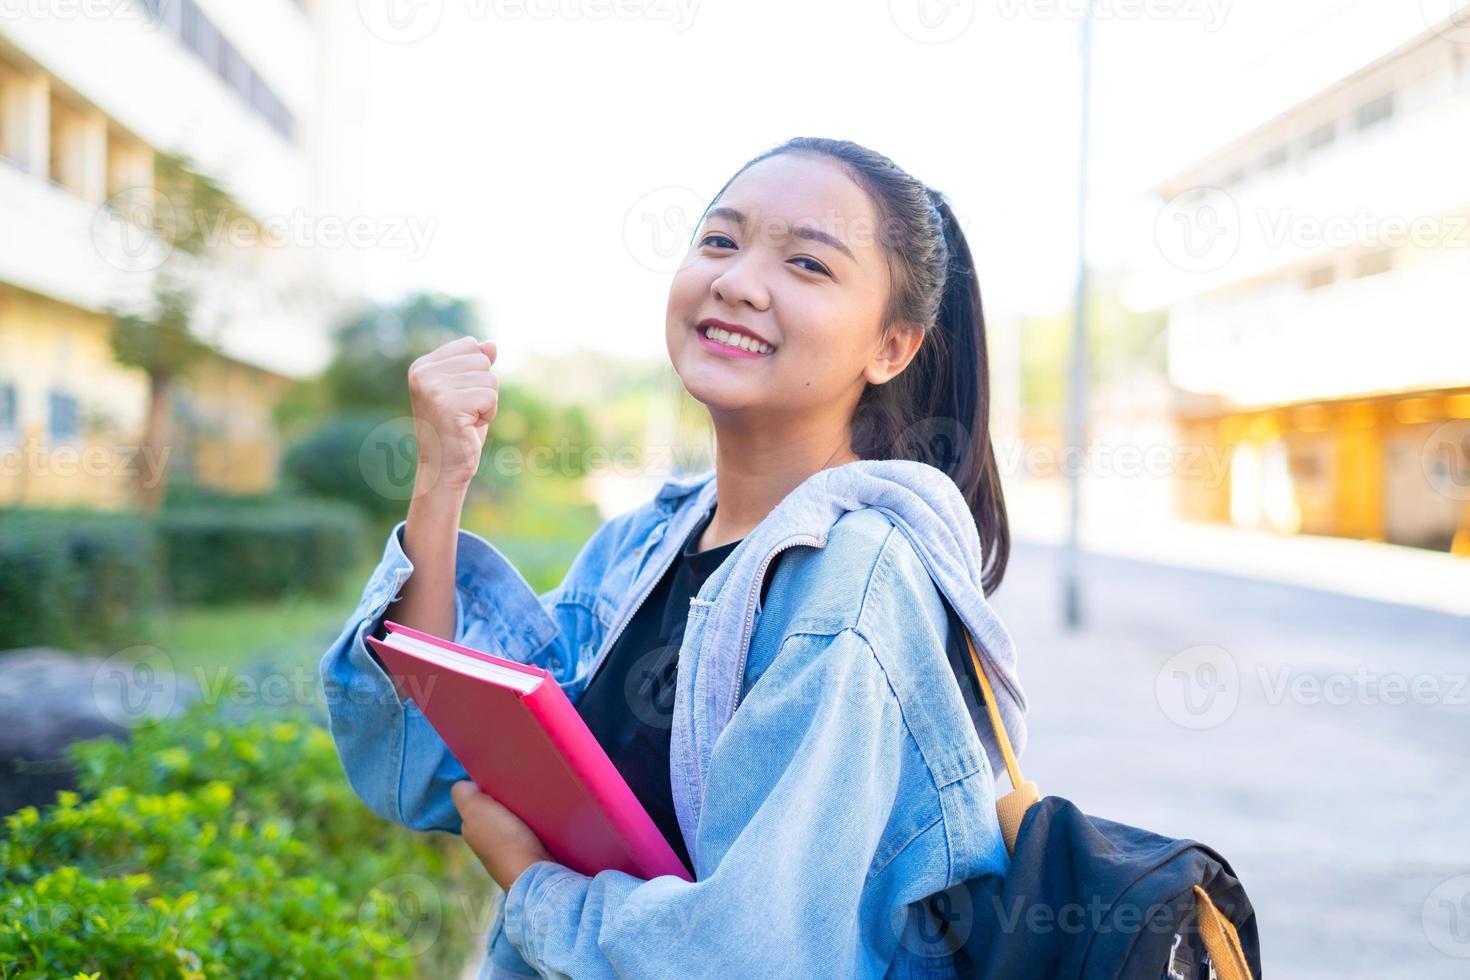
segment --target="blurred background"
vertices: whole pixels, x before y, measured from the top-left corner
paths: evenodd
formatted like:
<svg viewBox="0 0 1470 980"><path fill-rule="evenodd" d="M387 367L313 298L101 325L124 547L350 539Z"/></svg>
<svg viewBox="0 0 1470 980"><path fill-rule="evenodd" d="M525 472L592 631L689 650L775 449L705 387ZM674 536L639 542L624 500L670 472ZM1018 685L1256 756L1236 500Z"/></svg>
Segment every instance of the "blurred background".
<svg viewBox="0 0 1470 980"><path fill-rule="evenodd" d="M411 493L414 457L405 374L413 358L467 332L498 342L502 403L463 522L509 555L537 591L551 589L599 523L646 500L667 477L711 463L709 418L681 389L663 348L666 292L706 203L745 159L795 134L849 138L879 150L951 199L975 251L990 335L995 439L1017 546L995 603L1017 640L1031 707L1030 777L1093 813L1210 843L1231 860L1257 905L1266 969L1303 977L1470 977L1470 332L1470 5L1459 0L893 0L856 4L704 0L0 0L0 649L1 902L17 914L0 934L0 956L53 973L137 964L322 962L340 973L437 975L476 963L494 887L451 842L383 826L350 795L326 734L315 665L350 613ZM199 860L161 861L139 829L171 793L176 817L151 831ZM299 906L261 899L287 880ZM199 870L249 860L226 881ZM335 857L312 864L280 840ZM97 906L97 922L56 911Z"/></svg>

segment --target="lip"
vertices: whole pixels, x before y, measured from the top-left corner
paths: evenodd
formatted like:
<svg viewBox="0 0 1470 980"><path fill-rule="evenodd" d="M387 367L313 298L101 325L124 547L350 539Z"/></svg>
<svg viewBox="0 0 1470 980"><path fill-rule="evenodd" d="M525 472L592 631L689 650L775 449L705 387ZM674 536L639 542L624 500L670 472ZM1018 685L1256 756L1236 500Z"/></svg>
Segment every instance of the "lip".
<svg viewBox="0 0 1470 980"><path fill-rule="evenodd" d="M724 321L714 318L705 318L696 325L697 332L708 326L718 327L734 333L741 333L751 337L774 348L778 346L771 341L757 332L745 326Z"/></svg>

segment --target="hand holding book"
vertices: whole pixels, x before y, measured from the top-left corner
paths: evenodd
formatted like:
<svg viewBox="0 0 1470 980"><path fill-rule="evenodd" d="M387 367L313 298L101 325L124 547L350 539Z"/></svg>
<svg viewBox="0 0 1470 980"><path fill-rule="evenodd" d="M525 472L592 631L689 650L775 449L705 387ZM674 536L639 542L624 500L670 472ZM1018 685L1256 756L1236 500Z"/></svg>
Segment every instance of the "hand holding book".
<svg viewBox="0 0 1470 980"><path fill-rule="evenodd" d="M694 880L548 670L465 647L387 620L385 639L370 636L366 639L397 684L418 707L475 784L491 801L468 796L468 803L481 805L476 818L494 822L500 814L482 805L499 805L525 826L556 861L589 876L612 868L646 880L667 874ZM486 836L491 860L505 859L506 868L489 868L493 874L519 874L518 862L531 852L529 840L503 819ZM510 857L494 851L509 840Z"/></svg>

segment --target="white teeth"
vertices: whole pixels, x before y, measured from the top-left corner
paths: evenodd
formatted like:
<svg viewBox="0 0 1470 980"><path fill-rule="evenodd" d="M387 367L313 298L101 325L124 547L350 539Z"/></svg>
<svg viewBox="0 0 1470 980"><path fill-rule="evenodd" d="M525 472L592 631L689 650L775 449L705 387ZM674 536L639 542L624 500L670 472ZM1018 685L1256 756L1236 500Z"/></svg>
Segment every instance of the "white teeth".
<svg viewBox="0 0 1470 980"><path fill-rule="evenodd" d="M713 326L705 327L705 335L719 342L751 351L764 354L772 352L774 347L743 334L738 334Z"/></svg>

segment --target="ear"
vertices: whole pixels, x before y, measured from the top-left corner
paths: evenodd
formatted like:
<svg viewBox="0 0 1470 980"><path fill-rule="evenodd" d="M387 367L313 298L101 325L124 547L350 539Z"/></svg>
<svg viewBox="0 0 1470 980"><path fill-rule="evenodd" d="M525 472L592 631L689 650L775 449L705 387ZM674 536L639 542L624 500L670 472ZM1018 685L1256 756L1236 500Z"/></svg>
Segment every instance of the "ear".
<svg viewBox="0 0 1470 980"><path fill-rule="evenodd" d="M864 369L864 378L871 384L883 384L902 372L917 354L924 340L924 331L916 324L906 320L893 324Z"/></svg>

